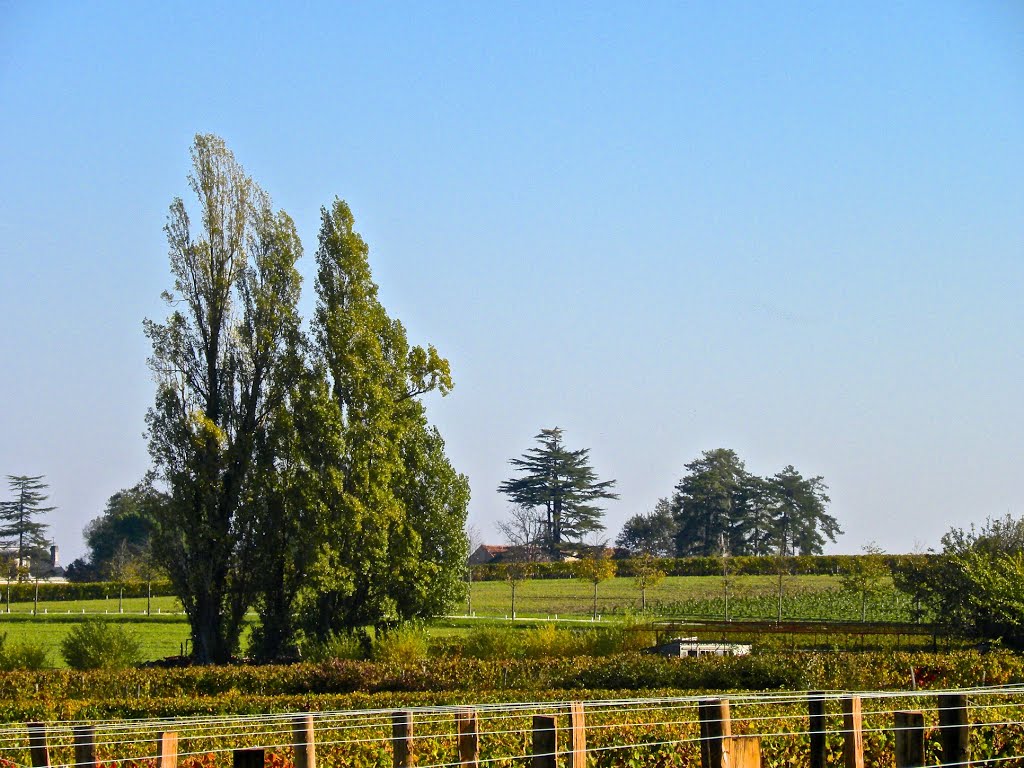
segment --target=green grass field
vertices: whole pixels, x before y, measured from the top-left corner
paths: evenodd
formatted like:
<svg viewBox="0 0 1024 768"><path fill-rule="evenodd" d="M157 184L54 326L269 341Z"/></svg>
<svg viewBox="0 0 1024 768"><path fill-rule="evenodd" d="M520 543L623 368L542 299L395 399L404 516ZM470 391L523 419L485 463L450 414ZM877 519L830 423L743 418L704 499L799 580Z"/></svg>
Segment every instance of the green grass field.
<svg viewBox="0 0 1024 768"><path fill-rule="evenodd" d="M8 614L6 604L0 604L0 633L6 633L10 644L28 643L47 647L52 665L63 666L58 645L71 628L88 617L128 624L141 640L143 660L154 660L179 654L189 634L188 624L175 597L153 597L149 617L146 598L118 599L116 593L102 600L40 601L34 616L32 602L12 603ZM579 579L537 579L524 582L517 587L516 615L521 620L581 622L591 619L593 608L593 584ZM838 578L830 576L788 576L783 583L783 617L788 620L805 619L859 621L861 603L856 596L840 592ZM721 577L669 577L647 592L648 607L653 616L698 616L711 619L725 618L724 586ZM472 621L435 621L430 634L441 636L464 633L482 625L507 626L511 610L511 587L504 581L473 582L471 589ZM778 579L771 576L740 576L730 580L730 618L776 618L778 609ZM624 616L639 614L640 592L632 578L614 578L598 585L598 611L603 621L620 621ZM869 603L868 620L909 621L910 615L906 599L890 587ZM454 615L466 614L469 601L453 608Z"/></svg>
<svg viewBox="0 0 1024 768"><path fill-rule="evenodd" d="M862 617L859 597L841 591L838 576L787 576L783 581L783 618L857 621ZM667 577L658 585L647 590L647 606L651 613L668 616L701 616L707 618L725 618L725 586L721 577ZM545 617L591 616L593 608L594 585L581 579L539 580L524 581L516 590L516 616ZM776 618L778 613L778 578L774 576L739 576L731 578L729 586L730 618ZM597 597L598 614L610 616L641 611L641 592L632 578L613 578L598 585ZM503 581L473 582L471 599L463 608L481 616L505 616L511 613L511 586ZM910 606L907 597L892 588L890 583L883 592L868 602L867 619L878 621L910 621Z"/></svg>

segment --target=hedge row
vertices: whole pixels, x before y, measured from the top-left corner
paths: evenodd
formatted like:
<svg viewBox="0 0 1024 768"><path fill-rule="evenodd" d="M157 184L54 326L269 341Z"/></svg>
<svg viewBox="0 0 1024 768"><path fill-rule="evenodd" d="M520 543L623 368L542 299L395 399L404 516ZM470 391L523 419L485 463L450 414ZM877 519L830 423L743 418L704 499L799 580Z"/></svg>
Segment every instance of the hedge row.
<svg viewBox="0 0 1024 768"><path fill-rule="evenodd" d="M718 658L674 659L638 654L621 654L610 657L492 661L469 659L432 659L428 662L401 664L341 660L324 664L244 666L81 672L58 670L0 673L0 701L23 707L38 702L144 699L206 699L271 696L341 695L359 693L449 693L463 701L485 692L606 689L626 690L815 689L839 690L907 689L912 669L920 673L916 683L953 687L1024 682L1024 659L1013 654L964 651L942 654L896 652L856 653L799 652Z"/></svg>
<svg viewBox="0 0 1024 768"><path fill-rule="evenodd" d="M28 581L20 582L12 582L5 585L0 581L0 600L7 600L8 588L11 602L29 602L34 601L37 587L39 599L43 601L60 601L117 599L123 590L123 598L145 598L150 588L152 597L169 596L175 595L169 581L154 581L150 584L143 582L37 582Z"/></svg>
<svg viewBox="0 0 1024 768"><path fill-rule="evenodd" d="M936 555L817 555L813 556L792 556L781 558L770 556L744 556L728 557L727 564L729 573L735 575L776 575L781 569L785 574L798 575L836 575L848 570L859 560L882 560L889 568L917 560L923 561ZM717 576L723 574L723 559L719 557L686 557L682 558L658 558L654 562L659 570L670 576ZM531 564L531 577L536 578L570 578L575 575L576 567L574 562L539 562ZM505 568L500 562L472 566L472 579L478 581L501 580L505 578ZM635 576L642 560L628 558L615 560L617 575L627 577Z"/></svg>

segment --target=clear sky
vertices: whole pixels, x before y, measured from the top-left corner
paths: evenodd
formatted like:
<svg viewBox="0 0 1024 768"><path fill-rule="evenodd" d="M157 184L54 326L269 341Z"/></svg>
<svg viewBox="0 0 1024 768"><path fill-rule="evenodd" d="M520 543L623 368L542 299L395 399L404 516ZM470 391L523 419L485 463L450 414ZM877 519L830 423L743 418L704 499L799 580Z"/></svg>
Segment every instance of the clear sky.
<svg viewBox="0 0 1024 768"><path fill-rule="evenodd" d="M562 426L569 447L588 447L600 477L617 479L621 500L607 506L608 534L673 491L686 463L712 447L734 448L756 474L772 474L791 462L806 475L824 475L844 534L829 551L853 552L872 539L890 552L935 545L948 527L1024 509L1024 353L1024 6L1016 0L826 3L94 3L0 2L0 474L46 474L58 510L50 519L65 560L82 553L81 529L114 491L137 482L148 466L142 421L153 396L141 320L166 314L158 294L171 285L162 228L171 198L187 193L188 149L195 132L219 133L254 177L296 220L306 246L306 312L311 308L318 209L339 195L351 203L388 311L406 322L412 342L434 344L451 360L456 389L427 403L456 467L472 480L471 520L490 541L506 504L495 488L541 427Z"/></svg>

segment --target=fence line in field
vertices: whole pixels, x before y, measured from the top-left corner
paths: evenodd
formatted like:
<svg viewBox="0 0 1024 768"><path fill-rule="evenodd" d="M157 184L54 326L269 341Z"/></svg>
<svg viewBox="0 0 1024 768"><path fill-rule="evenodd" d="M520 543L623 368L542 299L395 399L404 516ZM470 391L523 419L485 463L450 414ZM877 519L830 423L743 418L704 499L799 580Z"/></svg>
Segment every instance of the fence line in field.
<svg viewBox="0 0 1024 768"><path fill-rule="evenodd" d="M696 696L598 700L586 702L530 702L304 713L13 724L0 729L0 754L11 764L47 768L90 768L156 761L156 768L177 768L178 760L230 754L234 768L262 768L267 751L290 755L296 768L315 768L316 748L379 760L388 752L395 768L478 768L483 764L530 760L534 768L555 768L564 754L570 768L584 768L587 756L599 761L619 751L700 747L702 768L744 768L761 765L762 748L783 750L787 739L807 741L811 768L825 768L828 738L841 739L845 768L864 768L864 737L891 733L897 768L912 768L928 765L969 765L970 731L1010 734L1024 746L1023 687L995 686L941 691L759 693L730 695L728 699ZM988 754L976 765L1024 762L1024 749L1015 749L1014 754ZM939 762L925 762L929 734L940 736ZM508 750L517 734L533 746ZM50 761L51 750L70 760ZM743 712L754 705L768 712ZM939 723L926 729L925 720ZM482 758L481 743L489 748ZM907 710L908 700L918 705Z"/></svg>

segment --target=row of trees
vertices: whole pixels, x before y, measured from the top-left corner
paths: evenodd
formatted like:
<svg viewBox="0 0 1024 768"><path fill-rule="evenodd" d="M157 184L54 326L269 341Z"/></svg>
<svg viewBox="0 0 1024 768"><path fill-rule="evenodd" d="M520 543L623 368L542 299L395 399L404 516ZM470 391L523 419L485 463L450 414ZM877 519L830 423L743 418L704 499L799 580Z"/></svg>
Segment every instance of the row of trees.
<svg viewBox="0 0 1024 768"><path fill-rule="evenodd" d="M386 314L368 263L368 247L356 231L350 207L339 198L322 210L317 252L316 308L306 332L298 310L301 280L296 264L303 251L293 222L245 172L219 137L199 134L194 141L189 183L199 206L195 221L182 199L173 200L166 228L174 286L163 294L171 314L162 322L146 320L145 331L153 347L149 363L158 385L155 403L147 415L147 433L152 463L152 555L171 580L189 618L195 658L201 662L225 662L236 651L246 612L254 607L261 618L252 643L258 654L270 658L292 655L304 639L436 613L459 597L467 547L463 531L469 494L468 481L450 466L440 434L430 425L419 397L433 390L445 395L453 386L448 363L434 348L410 345L403 325Z"/></svg>
<svg viewBox="0 0 1024 768"><path fill-rule="evenodd" d="M656 556L706 556L723 553L736 555L817 554L841 532L837 520L826 512L829 499L822 477L806 478L791 465L767 479L750 474L734 451L715 448L689 464L672 497L661 499L650 513L633 516L626 523L615 544L634 553ZM507 540L528 558L557 556L565 547L576 548L603 530L601 501L617 499L614 480L599 480L589 461L589 449L570 450L565 446L561 428L543 429L536 437L538 444L510 462L519 474L501 483L498 488L513 504L508 518L499 525Z"/></svg>
<svg viewBox="0 0 1024 768"><path fill-rule="evenodd" d="M717 449L703 452L701 457L685 465L687 472L675 487L673 497L660 499L650 513L637 515L627 520L616 544L633 552L658 556L765 555L808 555L821 553L826 540L834 542L841 530L836 519L827 513L827 487L821 477L806 478L791 465L770 477L759 477L750 473L734 451L727 449Z"/></svg>

